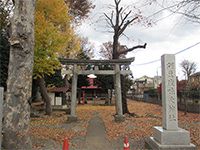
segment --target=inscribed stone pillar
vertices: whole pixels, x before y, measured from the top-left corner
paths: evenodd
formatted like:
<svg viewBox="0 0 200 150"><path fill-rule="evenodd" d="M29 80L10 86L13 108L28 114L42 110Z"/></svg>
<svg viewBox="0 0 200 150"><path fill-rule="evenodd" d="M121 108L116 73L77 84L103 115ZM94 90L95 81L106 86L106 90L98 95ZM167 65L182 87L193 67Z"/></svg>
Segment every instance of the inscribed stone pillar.
<svg viewBox="0 0 200 150"><path fill-rule="evenodd" d="M2 114L3 111L3 96L4 88L2 87L0 87L0 133L2 133L2 119L3 115L2 117L3 113ZM2 138L2 134L0 134L0 150L1 148Z"/></svg>
<svg viewBox="0 0 200 150"><path fill-rule="evenodd" d="M77 81L78 77L77 72L77 67L76 63L73 67L73 71L72 84L72 88L71 93L72 91L71 102L71 109L70 116L68 116L68 120L71 121L76 121L77 119L76 114L76 110L77 96Z"/></svg>
<svg viewBox="0 0 200 150"><path fill-rule="evenodd" d="M121 84L120 73L120 68L119 64L116 64L115 67L115 93L116 97L115 95L116 99L117 115L115 119L117 120L115 121L123 121L123 117L122 104L121 88Z"/></svg>
<svg viewBox="0 0 200 150"><path fill-rule="evenodd" d="M177 95L176 84L176 80L175 61L175 56L173 55L164 55L161 57L162 69L162 106L163 114L162 125L165 130L178 130L178 125L177 108Z"/></svg>
<svg viewBox="0 0 200 150"><path fill-rule="evenodd" d="M162 108L163 110L162 127L156 126L153 129L153 137L150 137L147 141L146 139L146 143L148 147L146 147L147 149L164 150L175 150L179 149L190 150L195 150L195 145L191 144L190 141L190 136L189 132L184 129L179 128L178 125L178 120L177 113L178 115L177 106L177 93L176 83L175 62L175 55L170 54L166 54L161 57L162 67Z"/></svg>

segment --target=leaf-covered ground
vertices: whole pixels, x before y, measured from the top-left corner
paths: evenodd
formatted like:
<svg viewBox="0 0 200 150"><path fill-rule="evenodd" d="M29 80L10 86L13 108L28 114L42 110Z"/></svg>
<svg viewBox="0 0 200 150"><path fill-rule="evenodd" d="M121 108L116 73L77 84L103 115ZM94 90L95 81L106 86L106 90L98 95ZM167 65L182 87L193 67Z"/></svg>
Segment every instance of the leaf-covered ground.
<svg viewBox="0 0 200 150"><path fill-rule="evenodd" d="M162 112L161 106L142 102L134 101L129 101L128 106L130 112L134 112L138 116L134 117L127 115L125 121L121 123L117 123L114 121L115 107L113 106L106 106L80 105L77 108L77 113L79 120L75 123L67 123L67 116L65 112L59 111L54 112L51 117L45 116L38 118L31 118L31 129L30 131L33 138L52 140L62 144L64 138L66 137L70 140L77 137L84 137L86 134L89 121L94 113L99 113L101 117L105 124L107 136L108 140L112 142L117 140L121 137L123 137L126 135L131 139L136 141L140 141L147 137L152 136L152 126L161 126L161 110ZM188 113L185 116L183 111L178 113L179 123L179 127L183 128L190 131L191 138L191 142L196 145L200 148L200 114ZM34 145L34 147L39 147L43 145ZM69 143L73 146L77 146L71 143Z"/></svg>

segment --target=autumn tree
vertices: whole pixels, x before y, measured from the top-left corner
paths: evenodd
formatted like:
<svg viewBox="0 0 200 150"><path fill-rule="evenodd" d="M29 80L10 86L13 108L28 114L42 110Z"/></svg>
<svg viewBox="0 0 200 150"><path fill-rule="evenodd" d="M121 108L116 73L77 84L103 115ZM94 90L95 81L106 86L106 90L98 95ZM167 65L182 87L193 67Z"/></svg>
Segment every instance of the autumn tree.
<svg viewBox="0 0 200 150"><path fill-rule="evenodd" d="M46 83L48 87L54 87L52 86L59 87L64 87L65 85L65 84L62 78L61 72L60 68L59 70L55 70L55 73L50 75L45 76L45 78L44 78Z"/></svg>
<svg viewBox="0 0 200 150"><path fill-rule="evenodd" d="M75 23L76 24L80 24L82 20L86 19L88 16L92 8L93 9L95 7L90 0L65 0L65 3L69 5L69 12L71 16L72 16Z"/></svg>
<svg viewBox="0 0 200 150"><path fill-rule="evenodd" d="M107 23L112 30L113 34L112 53L112 59L119 59L120 55L124 55L127 54L127 53L139 48L146 48L146 43L143 45L137 45L130 48L129 48L125 46L124 47L123 49L119 49L119 41L120 37L124 35L126 33L124 33L127 28L134 23L141 20L142 19L142 15L140 13L136 13L132 12L132 10L127 11L127 7L122 7L120 6L121 0L114 0L115 5L114 6L114 11L113 9L110 15L107 15L105 12L104 14L106 18ZM122 101L123 113L129 113L128 109L127 104L126 96L124 95L125 91L122 91ZM124 90L125 89L122 83L122 90ZM123 78L125 77L121 77ZM121 79L123 80L125 79ZM122 82L123 84L123 81Z"/></svg>
<svg viewBox="0 0 200 150"><path fill-rule="evenodd" d="M63 0L53 0L49 1L43 0L36 0L35 27L35 36L36 40L35 45L34 70L34 74L33 75L37 82L40 88L41 94L46 104L46 114L50 115L52 111L51 106L51 100L47 93L46 85L44 80L44 76L54 74L55 70L60 69L60 63L58 57L66 57L72 54L76 53L76 51L80 49L79 46L79 41L73 30L71 26L71 19L68 13L69 9Z"/></svg>
<svg viewBox="0 0 200 150"><path fill-rule="evenodd" d="M94 45L90 42L89 41L87 37L81 37L81 41L80 46L81 46L80 49L80 53L78 54L82 54L85 56L79 56L81 55L77 56L78 58L79 59L90 59L94 58Z"/></svg>
<svg viewBox="0 0 200 150"><path fill-rule="evenodd" d="M10 44L10 55L8 75L7 86L7 92L6 99L4 102L4 110L3 133L3 149L32 149L31 140L29 134L30 110L30 106L28 102L31 97L31 91L32 77L33 67L34 45L34 19L35 1L33 0L30 1L26 0L17 0L14 7L13 16L11 20L11 35L9 40Z"/></svg>

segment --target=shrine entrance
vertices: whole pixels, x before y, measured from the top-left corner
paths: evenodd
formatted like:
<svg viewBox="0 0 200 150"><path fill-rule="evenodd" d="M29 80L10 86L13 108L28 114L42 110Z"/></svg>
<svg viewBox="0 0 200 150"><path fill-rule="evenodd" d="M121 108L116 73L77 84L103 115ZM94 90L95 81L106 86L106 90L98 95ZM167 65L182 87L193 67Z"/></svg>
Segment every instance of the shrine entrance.
<svg viewBox="0 0 200 150"><path fill-rule="evenodd" d="M129 69L129 65L133 62L135 58L133 57L134 58L123 59L103 60L86 60L66 59L60 59L60 61L65 67L65 68L63 72L66 76L66 74L71 74L72 76L71 98L70 113L70 114L68 118L69 121L77 121L76 111L77 99L77 85L78 75L87 75L91 74L100 75L114 75L114 85L115 93L116 113L115 120L118 121L123 121L124 119L122 108L121 84L120 74L121 75L127 75L131 74L131 70ZM109 65L111 69L103 70L102 71L100 66L104 66L105 65ZM88 70L86 66L87 66L90 65L90 69Z"/></svg>

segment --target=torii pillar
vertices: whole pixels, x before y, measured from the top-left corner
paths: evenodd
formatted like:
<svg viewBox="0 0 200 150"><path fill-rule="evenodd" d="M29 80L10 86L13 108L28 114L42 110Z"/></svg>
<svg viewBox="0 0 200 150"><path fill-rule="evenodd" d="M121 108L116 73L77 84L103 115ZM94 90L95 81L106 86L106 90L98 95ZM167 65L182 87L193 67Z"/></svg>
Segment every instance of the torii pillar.
<svg viewBox="0 0 200 150"><path fill-rule="evenodd" d="M115 92L116 106L116 110L117 114L115 116L115 121L119 122L124 121L124 117L122 107L122 100L121 89L121 85L120 70L120 66L119 64L115 64L115 83L114 81L115 85Z"/></svg>
<svg viewBox="0 0 200 150"><path fill-rule="evenodd" d="M73 66L73 70L72 85L72 91L71 102L70 111L70 115L68 117L68 121L72 122L77 121L76 111L77 99L77 81L78 77L77 70L77 66L75 63Z"/></svg>

